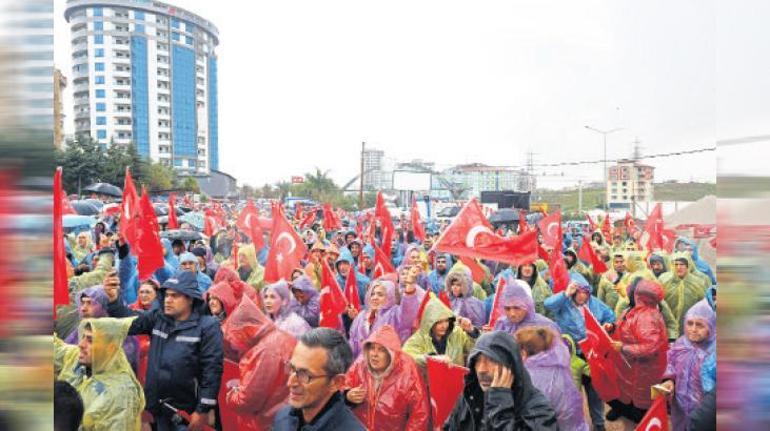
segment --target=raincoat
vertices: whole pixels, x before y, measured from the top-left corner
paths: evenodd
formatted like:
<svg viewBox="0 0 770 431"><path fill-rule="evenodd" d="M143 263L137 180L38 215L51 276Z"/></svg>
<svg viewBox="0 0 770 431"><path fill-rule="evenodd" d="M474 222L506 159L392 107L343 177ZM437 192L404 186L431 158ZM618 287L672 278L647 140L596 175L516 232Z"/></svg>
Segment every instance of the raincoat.
<svg viewBox="0 0 770 431"><path fill-rule="evenodd" d="M403 351L412 357L418 365L424 368L426 364L426 356L443 354L449 357L454 365L464 366L466 357L474 346L475 340L461 328L454 325L454 314L444 303L432 296L428 301L423 313L419 328L403 345ZM431 333L433 327L439 320L450 319L450 325L444 340L435 340ZM440 352L437 346L445 345L444 352Z"/></svg>
<svg viewBox="0 0 770 431"><path fill-rule="evenodd" d="M567 267L570 272L574 272L579 274L583 276L588 283L593 287L597 283L596 277L591 268L582 263L578 257L576 252L571 248L569 248L564 251L564 255L570 254L574 259L572 266L567 263Z"/></svg>
<svg viewBox="0 0 770 431"><path fill-rule="evenodd" d="M246 296L236 308L226 323L223 338L227 350L238 352L240 357L239 366L240 375L237 390L229 391L226 398L226 404L234 409L238 414L238 430L269 430L274 418L288 398L289 390L286 384L289 377L284 364L289 361L297 341L292 335L278 329L272 321Z"/></svg>
<svg viewBox="0 0 770 431"><path fill-rule="evenodd" d="M255 249L253 244L249 244L239 248L238 253L239 262L247 262L251 270L249 275L245 282L254 288L257 292L264 286L264 267L258 263Z"/></svg>
<svg viewBox="0 0 770 431"><path fill-rule="evenodd" d="M679 337L679 324L669 306L665 300L661 300L658 306L658 308L662 315L666 326L667 334L668 339L672 341ZM616 316L621 316L625 310L631 306L631 300L627 297L621 297L618 301L614 310Z"/></svg>
<svg viewBox="0 0 770 431"><path fill-rule="evenodd" d="M681 335L684 329L683 320L685 314L690 307L705 297L705 290L703 284L700 279L688 272L685 276L681 278L676 275L675 271L670 271L660 276L660 282L664 289L664 299L671 309L678 324ZM686 253L674 253L672 260L683 258L688 260L690 267L692 267L692 262Z"/></svg>
<svg viewBox="0 0 770 431"><path fill-rule="evenodd" d="M103 280L109 272L113 269L115 256L111 253L101 253L96 267L91 271L78 276L71 277L69 280L70 299L71 303L76 303L78 299L74 296L82 290L89 287L102 284Z"/></svg>
<svg viewBox="0 0 770 431"><path fill-rule="evenodd" d="M273 305L278 307L276 313L267 315L278 328L297 338L301 336L311 328L307 321L291 310L291 303L292 295L289 290L288 283L281 281L276 283L265 286L262 291L263 299L266 294L271 291L275 292L280 299L280 303Z"/></svg>
<svg viewBox="0 0 770 431"><path fill-rule="evenodd" d="M472 295L472 287L473 283L470 269L464 266L455 265L445 279L445 288L451 304L452 310L456 315L470 319L474 327L480 327L486 324L486 316L484 303L478 298ZM455 296L452 291L451 285L455 280L459 280L462 286L461 291L459 296Z"/></svg>
<svg viewBox="0 0 770 431"><path fill-rule="evenodd" d="M383 279L379 279L374 281L365 298L366 306L356 317L351 324L349 335L349 340L353 353L353 357L357 358L361 351L364 341L377 329L385 325L390 325L396 330L402 343L410 336L412 331L412 325L416 318L420 303L419 297L415 294L401 296L401 302L397 303L396 292L397 288L393 282ZM377 285L382 285L386 291L386 301L378 311L371 310L369 304L372 292Z"/></svg>
<svg viewBox="0 0 770 431"><path fill-rule="evenodd" d="M367 397L361 404L353 405L352 411L368 429L420 431L427 430L430 414L426 387L418 367L410 356L402 352L399 338L392 326L386 325L371 334L364 344L364 352L368 344L375 343L380 344L388 350L391 361L389 366L382 374L376 375L369 366L366 354L361 355L348 370L346 377L346 384L350 389L362 386L366 389Z"/></svg>
<svg viewBox="0 0 770 431"><path fill-rule="evenodd" d="M243 282L235 271L225 266L221 266L218 270L213 281L213 284L217 284L221 282L225 282L229 284L235 298L235 304L239 303L243 295L249 296L255 304L260 304L261 300L253 287Z"/></svg>
<svg viewBox="0 0 770 431"><path fill-rule="evenodd" d="M622 315L612 336L623 343L621 353L630 366L621 361L616 362L618 383L620 390L620 401L645 410L652 405L650 387L659 382L666 366L666 354L668 347L666 327L662 315L658 309L658 305L664 295L658 282L643 280L630 287L629 296L633 295L635 304Z"/></svg>
<svg viewBox="0 0 770 431"><path fill-rule="evenodd" d="M75 260L75 266L83 262L84 258L94 251L94 245L91 239L91 235L87 232L81 232L77 236L72 235L68 235L67 237L72 255ZM81 247L77 239L78 237L82 237L86 239L86 243L85 246Z"/></svg>
<svg viewBox="0 0 770 431"><path fill-rule="evenodd" d="M657 279L663 274L668 271L670 266L668 261L666 257L660 253L654 253L649 256L648 262L651 269L653 262L660 262L663 267L661 271L657 274L653 271Z"/></svg>
<svg viewBox="0 0 770 431"><path fill-rule="evenodd" d="M682 242L688 245L692 249L691 257L695 265L694 268L701 273L705 275L708 279L710 284L716 284L717 281L714 273L711 267L707 262L700 258L697 245L691 240L685 237L680 237L675 241L674 249L676 250L678 243Z"/></svg>
<svg viewBox="0 0 770 431"><path fill-rule="evenodd" d="M534 386L521 358L519 347L511 335L501 331L494 331L481 336L470 354L467 367L471 370L465 377L465 387L452 412L441 429L449 431L503 430L558 430L559 426L556 414L546 397ZM482 392L475 370L475 365L480 353L510 369L514 376L512 388L490 388L486 393Z"/></svg>
<svg viewBox="0 0 770 431"><path fill-rule="evenodd" d="M582 387L582 382L583 376L590 377L590 368L585 360L581 358L577 355L576 347L575 343L569 335L563 333L562 338L563 342L570 352L570 366L573 382L578 390L580 391Z"/></svg>
<svg viewBox="0 0 770 431"><path fill-rule="evenodd" d="M619 296L616 290L616 286L621 283L624 273L622 272L618 272L613 268L611 268L601 275L598 282L597 291L597 297L610 307L611 309L615 309ZM621 253L614 253L611 257L622 256L624 255Z"/></svg>
<svg viewBox="0 0 770 431"><path fill-rule="evenodd" d="M81 429L85 431L137 431L141 429L141 414L145 405L145 399L140 386L120 346L125 338L132 319L121 319L102 318L98 319L86 319L80 323L79 330L81 334L86 324L91 324L93 339L91 347L92 361L90 371L83 365L79 364L79 347L65 344L58 338L54 338L54 361L59 372L55 379L67 382L77 390L83 400L84 412Z"/></svg>
<svg viewBox="0 0 770 431"><path fill-rule="evenodd" d="M516 278L522 280L526 281L529 286L530 286L535 306L535 311L539 314L549 317L545 308L544 303L545 299L553 295L553 292L551 288L540 275L535 264L526 264L532 267L533 271L532 276L527 279L522 275L522 265L517 270Z"/></svg>
<svg viewBox="0 0 770 431"><path fill-rule="evenodd" d="M213 286L204 293L204 298L207 308L210 298L217 298L222 305L223 312L218 315L214 315L222 324L231 315L238 303L236 296L230 284L226 281L220 281L220 282L213 284Z"/></svg>
<svg viewBox="0 0 770 431"><path fill-rule="evenodd" d="M582 406L583 402L581 392L574 386L570 366L570 354L568 349L561 341L560 337L555 337L550 348L531 356L527 357L524 361L525 368L529 373L533 386L541 391L547 398L551 406L555 410L560 429L564 430L587 431L588 427L585 420Z"/></svg>
<svg viewBox="0 0 770 431"><path fill-rule="evenodd" d="M555 335L560 335L561 331L556 323L541 314L536 313L534 301L528 285L522 280L517 280L505 285L503 291L495 293L502 295L498 303L499 312L501 313L495 325L494 329L508 332L513 335L516 331L525 327L536 326L542 326L550 328L555 332ZM526 316L521 322L517 323L512 322L505 314L504 307L515 306L513 305L526 308L527 312Z"/></svg>
<svg viewBox="0 0 770 431"><path fill-rule="evenodd" d="M430 287L434 294L438 295L440 291L444 288L445 284L445 279L453 265L453 261L450 254L441 254L446 260L446 267L445 272L441 273L436 269L432 270L427 276Z"/></svg>
<svg viewBox="0 0 770 431"><path fill-rule="evenodd" d="M294 312L301 317L312 327L317 327L319 323L320 309L320 296L318 291L307 276L301 276L293 281L292 288L302 290L308 298L305 304L300 303L295 297L292 298L290 308Z"/></svg>
<svg viewBox="0 0 770 431"><path fill-rule="evenodd" d="M368 257L369 261L373 263L375 259L375 251L372 245L368 244L363 247L362 251L362 255L364 254ZM365 274L370 280L373 276L373 265L372 268L364 268ZM319 283L320 286L320 280Z"/></svg>
<svg viewBox="0 0 770 431"><path fill-rule="evenodd" d="M356 267L350 252L347 248L342 248L339 256L335 263L337 270L336 279L340 287L344 289L348 275L347 273L343 274L339 272L339 264L342 262L348 262L352 267ZM359 297L363 300L366 296L367 288L371 280L367 277L355 270L354 271Z"/></svg>
<svg viewBox="0 0 770 431"><path fill-rule="evenodd" d="M680 337L672 346L668 353L668 364L662 378L674 380L675 385L675 392L671 406L671 419L674 431L687 430L691 415L699 406L703 398L705 391L702 383L701 372L706 360L716 353L716 315L706 301L700 301L688 310L685 321L698 319L705 322L709 331L707 338L700 343L694 343L688 340L686 336Z"/></svg>
<svg viewBox="0 0 770 431"><path fill-rule="evenodd" d="M577 306L572 297L566 297L565 290L548 298L544 303L545 307L554 313L555 320L563 332L571 336L573 340L580 341L586 337L584 316L581 307ZM615 322L615 316L611 309L600 300L590 294L586 305L600 324ZM579 285L592 290L591 286L580 274L574 273L570 273L570 280L578 283Z"/></svg>

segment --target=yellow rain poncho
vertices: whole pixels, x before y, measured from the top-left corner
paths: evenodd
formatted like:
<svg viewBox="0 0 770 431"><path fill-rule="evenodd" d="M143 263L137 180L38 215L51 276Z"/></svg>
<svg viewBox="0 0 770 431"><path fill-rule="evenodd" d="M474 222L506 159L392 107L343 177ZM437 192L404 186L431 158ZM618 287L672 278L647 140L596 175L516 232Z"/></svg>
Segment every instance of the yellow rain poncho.
<svg viewBox="0 0 770 431"><path fill-rule="evenodd" d="M117 319L109 318L86 319L79 325L81 335L87 323L91 325L93 340L91 348L92 360L90 375L84 365L79 364L79 347L65 344L58 336L54 340L54 363L57 380L65 381L73 386L81 396L84 406L84 413L81 430L86 431L135 431L141 429L141 413L145 406L143 390L136 378L123 351L122 346L133 318Z"/></svg>
<svg viewBox="0 0 770 431"><path fill-rule="evenodd" d="M426 356L438 354L432 340L431 330L438 321L455 317L452 311L443 303L435 297L431 297L428 302L423 313L419 328L404 344L403 351L410 355L420 367L426 367ZM475 340L468 335L463 329L453 324L449 329L446 345L446 350L444 354L450 358L453 364L464 366L467 356L475 344Z"/></svg>
<svg viewBox="0 0 770 431"><path fill-rule="evenodd" d="M253 244L250 244L239 248L238 255L239 262L246 262L252 271L248 278L245 282L253 287L258 293L264 285L264 267L258 263L256 252Z"/></svg>
<svg viewBox="0 0 770 431"><path fill-rule="evenodd" d="M77 260L78 264L79 263L83 262L83 259L94 250L94 245L91 239L91 235L87 232L81 232L76 236L72 235L68 235L67 238L70 244L71 249L73 257ZM80 238L84 238L85 244L83 247L80 246L78 241Z"/></svg>
<svg viewBox="0 0 770 431"><path fill-rule="evenodd" d="M98 262L95 268L91 271L83 274L79 276L75 276L69 279L69 283L70 299L71 303L77 303L77 297L80 291L86 288L101 284L108 273L113 269L114 261L114 255L110 253L103 253L99 255Z"/></svg>
<svg viewBox="0 0 770 431"><path fill-rule="evenodd" d="M684 327L682 319L689 308L705 297L705 291L703 281L695 275L689 272L682 278L678 277L674 268L672 270L660 276L660 282L663 286L664 290L664 299L671 309L678 324L680 336ZM672 263L679 259L686 259L689 265L689 269L693 267L693 262L688 253L677 252L671 256Z"/></svg>

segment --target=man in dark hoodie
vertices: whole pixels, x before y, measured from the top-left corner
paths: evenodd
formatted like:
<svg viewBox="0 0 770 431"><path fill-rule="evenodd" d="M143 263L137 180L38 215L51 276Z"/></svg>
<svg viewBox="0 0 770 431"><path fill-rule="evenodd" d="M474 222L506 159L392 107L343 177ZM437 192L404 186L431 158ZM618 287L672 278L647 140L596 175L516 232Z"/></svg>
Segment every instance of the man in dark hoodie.
<svg viewBox="0 0 770 431"><path fill-rule="evenodd" d="M483 335L478 340L468 359L468 367L470 371L465 378L465 387L452 412L443 425L444 430L461 430L465 431L486 430L559 430L555 412L543 394L533 386L530 377L523 364L519 347L511 335L502 331L494 331Z"/></svg>
<svg viewBox="0 0 770 431"><path fill-rule="evenodd" d="M654 253L649 257L649 261L650 267L652 271L658 279L664 273L668 271L667 265L664 257L656 253Z"/></svg>

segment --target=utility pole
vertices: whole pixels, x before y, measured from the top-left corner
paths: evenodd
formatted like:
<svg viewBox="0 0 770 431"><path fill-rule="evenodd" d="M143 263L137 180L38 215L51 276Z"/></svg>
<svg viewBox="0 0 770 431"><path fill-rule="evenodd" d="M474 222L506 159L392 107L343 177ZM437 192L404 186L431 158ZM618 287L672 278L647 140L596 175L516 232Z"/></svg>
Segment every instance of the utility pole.
<svg viewBox="0 0 770 431"><path fill-rule="evenodd" d="M358 206L361 211L364 207L364 200L363 196L364 182L364 160L365 144L365 140L361 145L360 168L360 178L359 197L359 201Z"/></svg>
<svg viewBox="0 0 770 431"><path fill-rule="evenodd" d="M603 174L604 184L604 207L605 213L608 208L607 189L608 185L607 174L607 135L624 129L622 127L606 130L602 130L592 127L588 125L583 126L587 129L603 135L603 158L604 170Z"/></svg>

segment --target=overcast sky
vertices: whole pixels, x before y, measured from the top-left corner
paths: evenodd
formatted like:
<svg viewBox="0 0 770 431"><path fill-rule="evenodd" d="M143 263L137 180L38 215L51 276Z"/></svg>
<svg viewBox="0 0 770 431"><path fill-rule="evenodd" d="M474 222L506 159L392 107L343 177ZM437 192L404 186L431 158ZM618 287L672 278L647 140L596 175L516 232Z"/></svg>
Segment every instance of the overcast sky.
<svg viewBox="0 0 770 431"><path fill-rule="evenodd" d="M480 162L495 165L523 165L527 150L534 150L536 164L602 159L602 136L584 129L585 124L601 129L624 128L608 137L608 159L631 155L637 137L645 154L714 147L716 140L770 133L768 100L758 94L769 89L766 22L767 2L748 2L741 12L725 11L713 1L482 1L292 1L178 0L170 2L209 19L220 29L219 66L220 168L252 186L289 179L318 167L329 171L337 183L345 183L358 172L360 142L385 150L389 160L434 160L440 168L460 163ZM656 167L656 179L715 181L716 152L646 161ZM602 178L601 164L535 170L549 175L538 180L541 185L559 186ZM63 18L64 0L56 0L57 66L70 71L69 29ZM733 44L759 37L765 50L748 53L765 68L737 67L743 51L734 52ZM738 37L717 28L737 28L744 33ZM728 60L730 67L716 67L717 60Z"/></svg>

